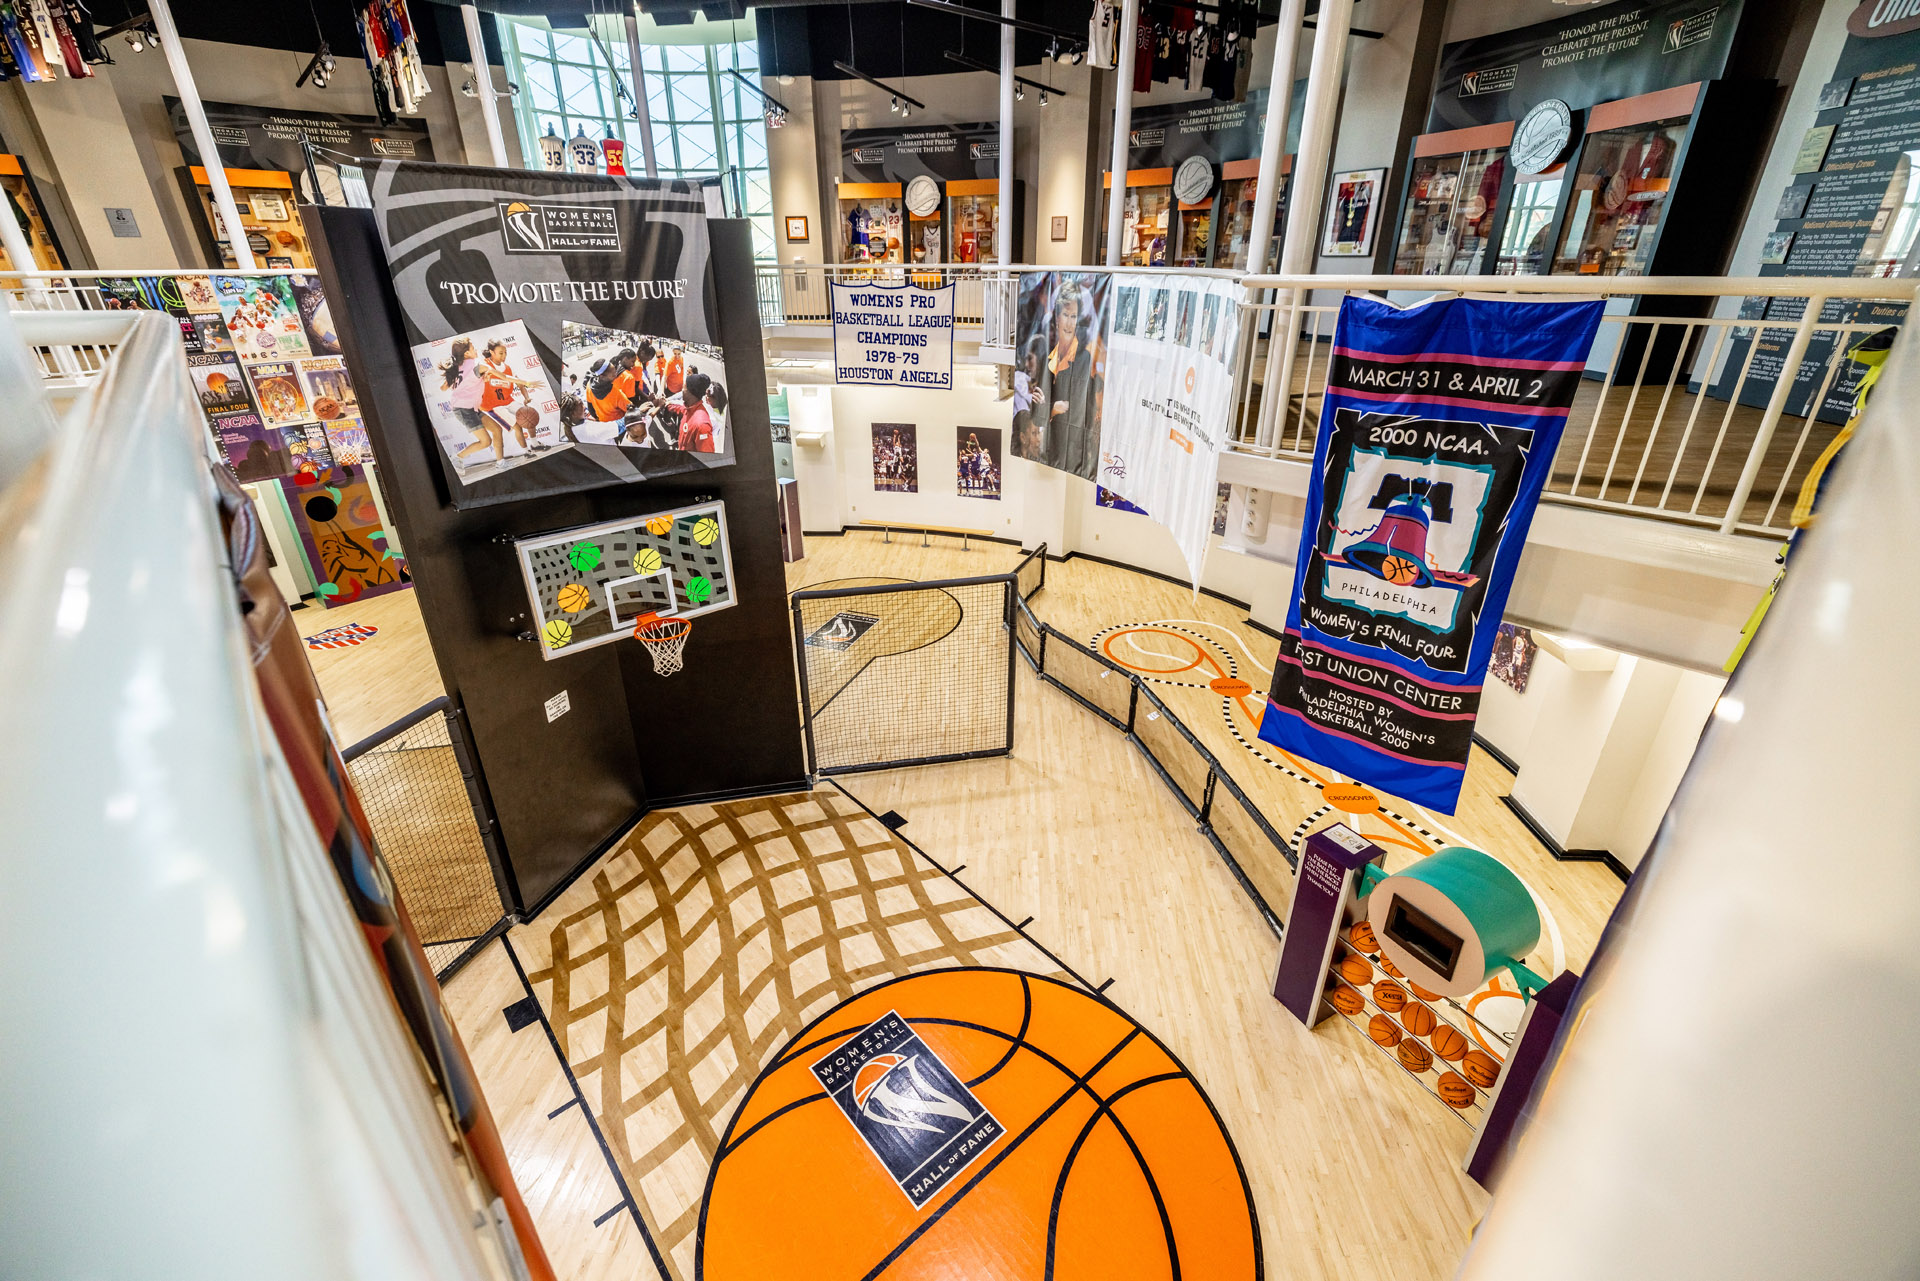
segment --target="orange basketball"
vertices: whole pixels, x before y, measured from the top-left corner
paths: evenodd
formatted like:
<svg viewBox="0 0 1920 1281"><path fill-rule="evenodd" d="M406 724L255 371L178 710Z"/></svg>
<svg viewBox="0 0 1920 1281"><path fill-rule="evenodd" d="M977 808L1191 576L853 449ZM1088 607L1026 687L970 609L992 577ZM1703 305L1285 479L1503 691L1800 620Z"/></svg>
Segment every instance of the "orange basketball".
<svg viewBox="0 0 1920 1281"><path fill-rule="evenodd" d="M1422 1000L1430 1002L1439 1000L1439 994L1428 990L1419 985L1409 981L1408 985L1414 994Z"/></svg>
<svg viewBox="0 0 1920 1281"><path fill-rule="evenodd" d="M1467 1052L1468 1044L1466 1037L1460 1031L1448 1024L1442 1023L1432 1033L1430 1039L1431 1046L1439 1057L1450 1062L1457 1062Z"/></svg>
<svg viewBox="0 0 1920 1281"><path fill-rule="evenodd" d="M1259 1266L1251 1197L1234 1149L1198 1083L1155 1037L1113 1005L1070 984L1010 970L962 968L922 972L871 987L818 1019L767 1060L731 1120L712 1166L690 1273L707 1281L818 1281L883 1273L889 1279L1040 1274L1052 1260L1055 1277L1165 1278L1175 1257L1183 1275L1252 1281Z"/></svg>
<svg viewBox="0 0 1920 1281"><path fill-rule="evenodd" d="M1364 986L1373 982L1375 977L1371 963L1363 957L1348 955L1341 960L1336 967L1340 975L1356 986Z"/></svg>
<svg viewBox="0 0 1920 1281"><path fill-rule="evenodd" d="M1418 562L1404 557L1390 555L1384 558L1380 566L1380 576L1397 585L1403 585L1414 582L1419 576L1420 570Z"/></svg>
<svg viewBox="0 0 1920 1281"><path fill-rule="evenodd" d="M1437 1083L1435 1089L1442 1101L1457 1109L1463 1109L1471 1105L1477 1097L1473 1088L1462 1076L1450 1071L1442 1074Z"/></svg>
<svg viewBox="0 0 1920 1281"><path fill-rule="evenodd" d="M1403 1009L1408 1001L1406 991L1396 983L1381 981L1375 985L1373 995L1375 1003L1382 1009L1390 1013L1396 1013Z"/></svg>
<svg viewBox="0 0 1920 1281"><path fill-rule="evenodd" d="M1337 983L1327 994L1327 999L1338 1012L1351 1017L1358 1015L1364 1007L1364 1000L1355 989L1342 983Z"/></svg>
<svg viewBox="0 0 1920 1281"><path fill-rule="evenodd" d="M1401 1064L1410 1071L1418 1073L1427 1071L1432 1065L1433 1057L1430 1051L1418 1040L1407 1038L1400 1043L1397 1050L1397 1056Z"/></svg>
<svg viewBox="0 0 1920 1281"><path fill-rule="evenodd" d="M1391 1018L1383 1014L1375 1014L1368 1024L1368 1033L1374 1041L1384 1047L1391 1048L1401 1041L1403 1034L1399 1025Z"/></svg>
<svg viewBox="0 0 1920 1281"><path fill-rule="evenodd" d="M1354 947L1365 953L1372 954L1378 953L1379 949L1378 943L1369 923L1363 920L1350 927L1348 937Z"/></svg>
<svg viewBox="0 0 1920 1281"><path fill-rule="evenodd" d="M1395 978L1405 978L1404 974L1387 958L1383 955L1379 962L1380 966L1386 973Z"/></svg>
<svg viewBox="0 0 1920 1281"><path fill-rule="evenodd" d="M1498 1078L1501 1068L1500 1062L1490 1055L1480 1050L1474 1049L1466 1053L1460 1069L1471 1083L1482 1088L1490 1088Z"/></svg>
<svg viewBox="0 0 1920 1281"><path fill-rule="evenodd" d="M1408 1032L1416 1036L1427 1036L1435 1030L1438 1021L1432 1010L1425 1005L1416 1002L1408 1004L1400 1016L1401 1022Z"/></svg>

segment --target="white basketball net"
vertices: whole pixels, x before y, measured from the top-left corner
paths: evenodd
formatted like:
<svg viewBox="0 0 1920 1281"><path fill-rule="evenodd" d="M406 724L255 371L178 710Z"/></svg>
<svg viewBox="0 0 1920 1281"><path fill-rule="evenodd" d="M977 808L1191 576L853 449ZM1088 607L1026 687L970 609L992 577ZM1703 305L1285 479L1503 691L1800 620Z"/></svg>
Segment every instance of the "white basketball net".
<svg viewBox="0 0 1920 1281"><path fill-rule="evenodd" d="M675 674L683 669L683 649L691 631L690 620L676 618L662 618L637 627L635 635L647 647L655 673L663 676Z"/></svg>

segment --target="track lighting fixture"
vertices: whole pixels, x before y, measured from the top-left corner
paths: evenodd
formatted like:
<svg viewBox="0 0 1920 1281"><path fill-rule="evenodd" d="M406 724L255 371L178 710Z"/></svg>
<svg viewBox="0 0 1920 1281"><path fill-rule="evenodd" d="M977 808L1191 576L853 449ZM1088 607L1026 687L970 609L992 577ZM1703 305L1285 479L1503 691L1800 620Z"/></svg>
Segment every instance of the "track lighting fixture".
<svg viewBox="0 0 1920 1281"><path fill-rule="evenodd" d="M1042 89L1039 94L1039 105L1043 108L1048 105L1049 101L1047 90Z"/></svg>
<svg viewBox="0 0 1920 1281"><path fill-rule="evenodd" d="M310 78L316 88L326 88L334 67L334 58L327 44L323 39L318 49L296 80L296 88L304 86Z"/></svg>
<svg viewBox="0 0 1920 1281"><path fill-rule="evenodd" d="M145 47L142 38L142 33L137 30L131 30L126 33L125 39L131 50L136 53L144 51Z"/></svg>
<svg viewBox="0 0 1920 1281"><path fill-rule="evenodd" d="M900 109L900 103L897 94L890 99L890 111L897 113Z"/></svg>
<svg viewBox="0 0 1920 1281"><path fill-rule="evenodd" d="M1024 100L1025 94L1025 86L1021 84L1016 84L1014 95L1017 100Z"/></svg>

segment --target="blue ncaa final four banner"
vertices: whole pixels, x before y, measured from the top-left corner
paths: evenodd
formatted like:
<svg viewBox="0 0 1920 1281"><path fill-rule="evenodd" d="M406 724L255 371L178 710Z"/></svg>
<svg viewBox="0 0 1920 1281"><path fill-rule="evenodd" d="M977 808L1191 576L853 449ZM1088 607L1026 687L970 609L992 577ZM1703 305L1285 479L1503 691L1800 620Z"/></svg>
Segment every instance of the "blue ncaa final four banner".
<svg viewBox="0 0 1920 1281"><path fill-rule="evenodd" d="M1457 803L1490 654L1516 566L1602 315L1602 301L1532 302L1457 296L1402 309L1369 297L1348 296L1339 312L1288 618L1260 731L1261 739L1413 802L1452 814Z"/></svg>

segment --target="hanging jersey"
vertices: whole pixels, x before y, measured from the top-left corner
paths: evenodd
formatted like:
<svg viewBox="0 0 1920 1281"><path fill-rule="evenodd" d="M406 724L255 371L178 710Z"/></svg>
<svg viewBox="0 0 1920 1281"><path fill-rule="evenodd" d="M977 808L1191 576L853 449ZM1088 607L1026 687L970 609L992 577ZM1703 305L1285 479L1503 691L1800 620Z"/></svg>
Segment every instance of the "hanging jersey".
<svg viewBox="0 0 1920 1281"><path fill-rule="evenodd" d="M1157 44L1153 24L1143 21L1137 22L1134 62L1134 91L1138 93L1150 91L1152 86L1155 52Z"/></svg>
<svg viewBox="0 0 1920 1281"><path fill-rule="evenodd" d="M868 236L872 220L871 216L863 206L856 205L848 216L850 235L849 242L851 246L866 247L868 243Z"/></svg>
<svg viewBox="0 0 1920 1281"><path fill-rule="evenodd" d="M1111 4L1106 0L1095 0L1089 22L1089 36L1088 65L1110 69L1116 66L1118 19Z"/></svg>
<svg viewBox="0 0 1920 1281"><path fill-rule="evenodd" d="M1186 90L1198 92L1206 88L1205 75L1209 48L1218 38L1217 29L1209 24L1202 23L1189 32L1185 84Z"/></svg>
<svg viewBox="0 0 1920 1281"><path fill-rule="evenodd" d="M1236 97L1238 52L1242 42L1238 31L1216 31L1216 37L1210 44L1206 61L1205 86L1217 100L1232 100Z"/></svg>

